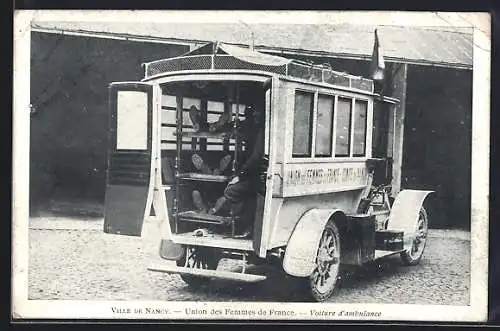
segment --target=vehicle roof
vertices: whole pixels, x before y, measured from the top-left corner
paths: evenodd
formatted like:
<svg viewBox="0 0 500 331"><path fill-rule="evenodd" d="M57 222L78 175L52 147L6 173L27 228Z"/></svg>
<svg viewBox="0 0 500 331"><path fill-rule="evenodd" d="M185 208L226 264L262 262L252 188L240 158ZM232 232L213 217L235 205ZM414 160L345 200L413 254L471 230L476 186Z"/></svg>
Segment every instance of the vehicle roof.
<svg viewBox="0 0 500 331"><path fill-rule="evenodd" d="M249 49L218 42L211 42L178 57L163 59L151 62L145 63L145 79L149 79L162 76L169 73L196 70L212 70L212 72L232 70L244 70L266 72L314 82L319 82L336 86L373 93L373 80L333 70L329 65L319 65L262 53Z"/></svg>

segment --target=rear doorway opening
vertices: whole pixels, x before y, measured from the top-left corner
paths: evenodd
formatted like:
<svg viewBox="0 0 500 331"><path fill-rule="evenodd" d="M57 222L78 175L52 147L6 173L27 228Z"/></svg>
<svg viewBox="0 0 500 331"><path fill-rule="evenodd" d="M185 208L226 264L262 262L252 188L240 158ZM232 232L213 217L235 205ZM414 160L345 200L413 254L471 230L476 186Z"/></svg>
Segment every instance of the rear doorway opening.
<svg viewBox="0 0 500 331"><path fill-rule="evenodd" d="M172 232L178 235L190 235L209 236L215 238L235 238L250 227L251 231L243 238L256 240L261 234L264 205L268 153L270 92L262 82L248 81L216 81L198 80L167 83L162 86L161 135L162 177L167 199L167 205ZM239 178L239 186L244 185L243 190L228 194L228 184L234 181L235 176ZM232 200L235 196L242 203L236 203Z"/></svg>

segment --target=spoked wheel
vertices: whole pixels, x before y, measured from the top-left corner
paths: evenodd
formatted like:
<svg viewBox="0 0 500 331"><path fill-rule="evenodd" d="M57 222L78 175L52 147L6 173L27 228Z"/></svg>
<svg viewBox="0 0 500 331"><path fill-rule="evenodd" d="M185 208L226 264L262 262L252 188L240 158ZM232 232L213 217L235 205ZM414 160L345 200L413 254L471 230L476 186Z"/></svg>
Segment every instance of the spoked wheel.
<svg viewBox="0 0 500 331"><path fill-rule="evenodd" d="M213 249L201 247L193 247L187 246L185 249L185 253L181 259L176 262L177 266L179 266L188 268L205 269L215 270L217 267L220 259L217 255L217 252ZM210 278L189 275L184 275L180 274L181 278L192 288L198 288L209 283L210 282Z"/></svg>
<svg viewBox="0 0 500 331"><path fill-rule="evenodd" d="M340 238L338 229L334 222L330 220L325 227L319 245L316 258L314 270L308 280L309 293L315 301L321 302L326 300L331 297L335 289L340 268Z"/></svg>
<svg viewBox="0 0 500 331"><path fill-rule="evenodd" d="M426 244L427 240L428 228L428 220L426 210L422 207L419 214L419 217L415 231L414 237L411 248L405 251L401 252L401 258L404 264L409 265L415 265L419 263L422 257Z"/></svg>

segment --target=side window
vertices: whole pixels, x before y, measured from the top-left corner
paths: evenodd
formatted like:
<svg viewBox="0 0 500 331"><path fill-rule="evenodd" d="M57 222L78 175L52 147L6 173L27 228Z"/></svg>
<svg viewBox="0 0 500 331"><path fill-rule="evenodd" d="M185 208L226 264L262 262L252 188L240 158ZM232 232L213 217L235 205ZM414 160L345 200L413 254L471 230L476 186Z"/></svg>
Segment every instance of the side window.
<svg viewBox="0 0 500 331"><path fill-rule="evenodd" d="M334 103L335 99L331 96L319 95L318 98L317 109L317 113L315 145L315 156L324 157L328 157L332 155L332 135L333 119Z"/></svg>
<svg viewBox="0 0 500 331"><path fill-rule="evenodd" d="M312 126L313 94L296 90L295 95L294 117L293 136L293 140L292 157L307 157L311 156L311 140Z"/></svg>
<svg viewBox="0 0 500 331"><path fill-rule="evenodd" d="M355 102L355 106L353 130L353 156L364 156L366 153L366 145L367 113L367 109L368 105L366 101L356 100Z"/></svg>
<svg viewBox="0 0 500 331"><path fill-rule="evenodd" d="M352 100L347 98L343 98L339 97L337 102L336 129L336 137L335 156L349 156L350 146L350 131L352 111Z"/></svg>

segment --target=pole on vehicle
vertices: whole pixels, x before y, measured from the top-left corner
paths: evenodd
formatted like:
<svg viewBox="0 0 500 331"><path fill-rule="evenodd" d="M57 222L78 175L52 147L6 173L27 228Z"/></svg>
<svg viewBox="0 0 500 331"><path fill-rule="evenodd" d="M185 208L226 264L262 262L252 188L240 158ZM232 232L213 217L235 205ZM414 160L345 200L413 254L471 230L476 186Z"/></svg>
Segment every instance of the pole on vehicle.
<svg viewBox="0 0 500 331"><path fill-rule="evenodd" d="M176 149L175 166L176 188L174 204L174 216L178 213L181 207L179 206L180 202L180 183L179 179L180 173L180 161L182 146L182 136L183 114L183 98L182 94L181 89L178 89L176 95ZM175 233L178 233L178 219L176 215L175 218Z"/></svg>
<svg viewBox="0 0 500 331"><path fill-rule="evenodd" d="M235 101L236 108L235 113L235 118L233 123L233 127L235 135L234 137L235 143L234 149L235 148L233 161L232 168L233 174L235 173L237 165L239 144L238 133L237 133L239 122L239 84L240 83L236 82L235 89L235 96L236 94Z"/></svg>

